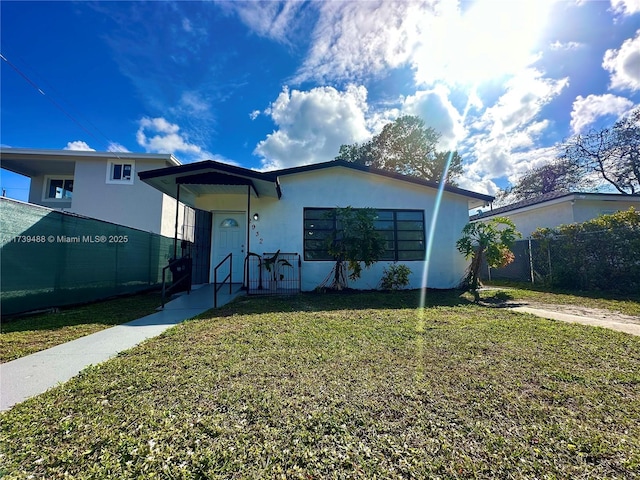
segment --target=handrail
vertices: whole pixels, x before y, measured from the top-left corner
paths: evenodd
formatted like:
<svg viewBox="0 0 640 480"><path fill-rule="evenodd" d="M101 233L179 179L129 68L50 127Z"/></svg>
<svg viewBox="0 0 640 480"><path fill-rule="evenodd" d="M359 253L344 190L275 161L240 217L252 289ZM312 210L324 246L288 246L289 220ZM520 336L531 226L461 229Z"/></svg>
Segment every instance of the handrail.
<svg viewBox="0 0 640 480"><path fill-rule="evenodd" d="M167 289L166 284L166 270L183 260L182 258L171 260L169 264L162 269L162 287L161 298L162 308L164 308L166 302L165 301L166 294L170 292L170 291L174 286L179 285L182 280L192 274L188 270L183 276L177 279L173 279L172 283ZM190 282L189 284L188 293L190 293L191 287Z"/></svg>
<svg viewBox="0 0 640 480"><path fill-rule="evenodd" d="M232 253L229 253L214 269L214 308L217 308L217 297L218 291L224 284L229 279L229 293L231 296L232 290ZM229 274L224 278L219 287L218 284L217 277L218 269L229 259Z"/></svg>

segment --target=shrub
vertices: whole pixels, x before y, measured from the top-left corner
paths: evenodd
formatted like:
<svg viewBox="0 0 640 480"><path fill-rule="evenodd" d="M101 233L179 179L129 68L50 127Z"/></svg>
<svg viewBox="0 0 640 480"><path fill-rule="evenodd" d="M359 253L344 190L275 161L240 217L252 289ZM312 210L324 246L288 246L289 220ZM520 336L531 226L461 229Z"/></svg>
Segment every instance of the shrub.
<svg viewBox="0 0 640 480"><path fill-rule="evenodd" d="M409 285L409 276L412 272L410 268L403 264L398 264L394 263L384 268L383 272L383 276L381 280L381 288L384 290L399 290Z"/></svg>
<svg viewBox="0 0 640 480"><path fill-rule="evenodd" d="M545 273L547 283L553 286L573 289L598 290L637 291L640 287L640 214L631 207L629 210L601 216L583 223L566 225L551 229L540 229L533 233L532 237L540 241L540 251L533 261L537 271Z"/></svg>

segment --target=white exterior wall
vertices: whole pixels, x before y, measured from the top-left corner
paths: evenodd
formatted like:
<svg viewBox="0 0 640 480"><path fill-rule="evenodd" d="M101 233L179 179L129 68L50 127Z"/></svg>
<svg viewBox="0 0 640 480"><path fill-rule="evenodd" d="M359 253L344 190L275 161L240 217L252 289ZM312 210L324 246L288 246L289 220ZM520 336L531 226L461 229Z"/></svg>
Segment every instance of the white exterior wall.
<svg viewBox="0 0 640 480"><path fill-rule="evenodd" d="M161 194L161 203L160 234L169 237L174 237L175 233L176 213L176 200L168 195L164 194ZM185 225L185 205L180 202L178 209L178 239L183 239L183 229ZM187 217L186 222L188 223L191 221ZM193 238L187 238L187 240L193 241Z"/></svg>
<svg viewBox="0 0 640 480"><path fill-rule="evenodd" d="M524 238L530 237L533 232L539 228L551 228L574 223L581 223L595 218L603 214L608 214L627 210L632 206L640 210L640 198L626 199L621 195L613 199L606 199L590 197L580 198L569 197L544 205L535 205L525 208L518 212L506 212L501 215L512 220ZM479 221L486 221L482 217Z"/></svg>
<svg viewBox="0 0 640 480"><path fill-rule="evenodd" d="M629 210L629 208L633 206L637 211L640 210L640 199L636 198L632 200L628 200L621 196L620 199L612 200L596 200L586 199L584 200L577 198L574 207L574 222L580 223L597 217L604 214L608 214Z"/></svg>
<svg viewBox="0 0 640 480"><path fill-rule="evenodd" d="M247 194L229 195L231 194L220 194L216 195L213 194L209 195L204 195L196 198L195 203L196 208L207 211L241 211L246 212L247 208ZM251 203L253 205L261 200L252 196Z"/></svg>
<svg viewBox="0 0 640 480"><path fill-rule="evenodd" d="M288 175L280 178L282 198L251 198L250 214L259 213L260 221L250 223L250 251L260 254L276 252L299 253L302 259L302 291L310 291L316 288L330 272L333 266L332 261L304 261L303 248L303 210L310 207L330 208L351 206L355 208L402 209L419 209L425 212L425 232L428 239L437 190L401 181L339 167ZM460 237L462 229L468 221L468 198L446 192L441 205L432 247L426 286L430 288L452 288L458 285L464 274L467 262L454 245ZM219 210L247 212L247 195L209 195L199 199L195 207L210 211ZM351 288L364 289L376 289L381 278L384 267L391 262L377 262L370 270L363 270L362 278L355 282L350 282ZM421 288L423 281L423 261L403 261L411 269L410 288Z"/></svg>
<svg viewBox="0 0 640 480"><path fill-rule="evenodd" d="M154 233L161 234L162 207L163 209L162 193L139 180L137 174L141 171L165 166L164 162L146 162L136 161L133 184L115 184L106 182L107 164L107 159L84 159L76 162L74 181L74 188L72 205L69 211L102 220Z"/></svg>
<svg viewBox="0 0 640 480"><path fill-rule="evenodd" d="M574 223L574 218L573 207L569 201L543 206L537 205L521 212L506 212L503 216L508 218L513 221L518 231L522 234L522 238L528 238L534 231L540 227L551 227L563 224Z"/></svg>

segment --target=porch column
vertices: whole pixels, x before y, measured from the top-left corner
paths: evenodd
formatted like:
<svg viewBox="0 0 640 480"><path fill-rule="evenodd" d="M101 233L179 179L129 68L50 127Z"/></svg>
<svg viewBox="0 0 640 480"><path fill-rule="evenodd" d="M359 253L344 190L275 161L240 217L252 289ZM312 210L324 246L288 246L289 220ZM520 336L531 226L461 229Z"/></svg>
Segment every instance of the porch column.
<svg viewBox="0 0 640 480"><path fill-rule="evenodd" d="M251 208L251 185L247 185L247 207L246 240L245 258L247 258L250 251L250 234ZM244 258L243 260L244 270L244 274L243 287L246 287L248 291L248 285L249 279L248 277L249 273L249 269L248 260L246 263Z"/></svg>
<svg viewBox="0 0 640 480"><path fill-rule="evenodd" d="M180 184L176 183L177 187L177 191L176 200L177 201L176 206L175 226L174 233L174 254L173 256L174 260L177 259L177 237L178 233L179 213L180 191Z"/></svg>

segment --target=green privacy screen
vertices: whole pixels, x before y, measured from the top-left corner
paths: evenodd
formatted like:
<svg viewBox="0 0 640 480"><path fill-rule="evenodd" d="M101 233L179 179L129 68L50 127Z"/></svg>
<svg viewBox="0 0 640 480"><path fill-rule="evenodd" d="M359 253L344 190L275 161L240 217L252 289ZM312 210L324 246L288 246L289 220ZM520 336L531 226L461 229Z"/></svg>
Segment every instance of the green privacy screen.
<svg viewBox="0 0 640 480"><path fill-rule="evenodd" d="M34 205L0 198L1 312L3 316L50 307L86 302L116 295L136 292L158 285L161 281L162 271L173 251L173 239L106 222L56 211Z"/></svg>

